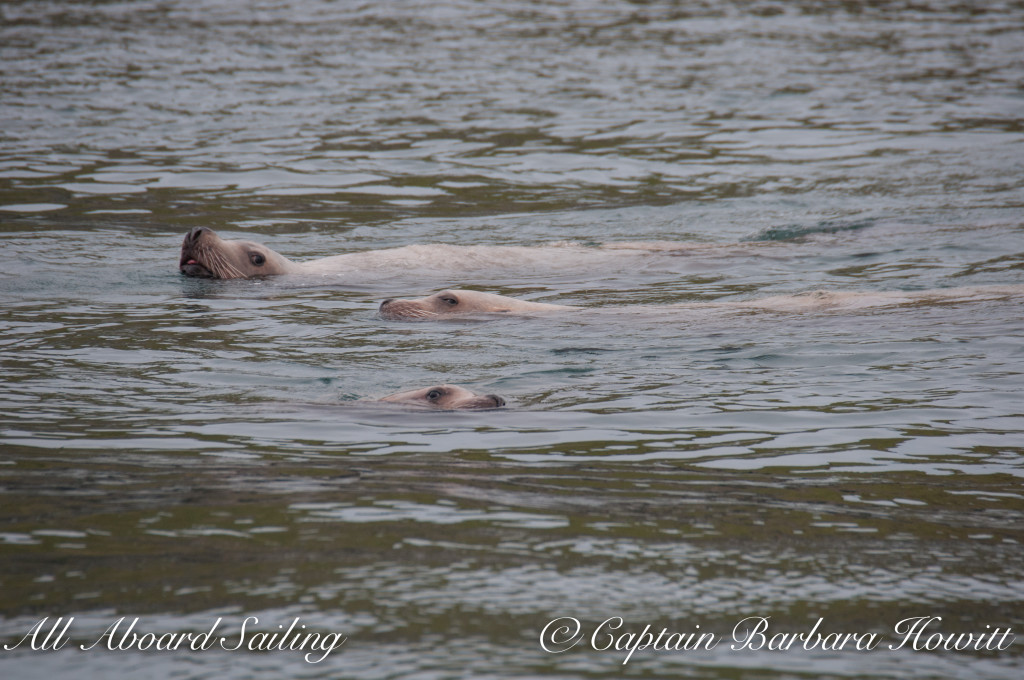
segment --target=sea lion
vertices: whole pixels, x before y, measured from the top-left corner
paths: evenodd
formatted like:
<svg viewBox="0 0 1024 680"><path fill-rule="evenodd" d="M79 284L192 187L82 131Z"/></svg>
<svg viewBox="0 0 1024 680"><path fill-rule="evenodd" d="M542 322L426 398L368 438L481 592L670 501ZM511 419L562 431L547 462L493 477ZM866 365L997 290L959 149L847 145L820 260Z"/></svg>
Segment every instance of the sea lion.
<svg viewBox="0 0 1024 680"><path fill-rule="evenodd" d="M1020 297L1024 296L1024 284L959 287L912 291L888 291L868 292L819 290L789 295L780 295L748 300L728 300L670 304L661 306L643 305L612 306L600 307L601 312L670 314L674 311L733 311L744 312L761 311L785 313L854 311L873 308L921 304L962 303ZM380 316L389 320L442 320L458 315L498 313L502 314L537 315L547 312L585 309L581 307L531 302L496 294L467 290L445 290L426 297L411 299L387 299L379 305Z"/></svg>
<svg viewBox="0 0 1024 680"><path fill-rule="evenodd" d="M443 410L495 409L506 405L505 399L497 395L482 395L460 386L447 384L442 384L393 394L382 398L378 401Z"/></svg>
<svg viewBox="0 0 1024 680"><path fill-rule="evenodd" d="M460 315L475 314L506 314L529 315L579 308L569 306L525 301L501 295L471 290L457 290L447 289L426 297L411 299L386 299L379 305L379 313L383 318L391 320L408 320L425 319L438 320Z"/></svg>
<svg viewBox="0 0 1024 680"><path fill-rule="evenodd" d="M500 269L548 267L557 271L565 271L567 267L580 267L587 271L629 262L653 255L675 256L709 246L697 244L654 242L646 244L638 242L592 245L564 242L528 246L490 245L417 244L385 249L345 253L302 262L294 262L262 244L246 240L223 239L208 227L195 227L185 236L180 250L179 269L186 276L220 279L255 278L285 274L341 276L347 274L358 276L361 283L373 275L392 277L397 273L414 273L429 276L452 270L464 273L470 271L489 272Z"/></svg>
<svg viewBox="0 0 1024 680"><path fill-rule="evenodd" d="M533 262L543 249L526 246L465 246L441 244L404 246L390 249L350 253L326 257L304 262L294 262L266 246L252 241L223 239L207 227L195 227L185 237L182 244L179 265L180 272L188 276L219 279L254 278L286 274L335 275L356 272L363 276L373 272L390 273L419 270L426 272L435 271L440 263L463 270L479 269L485 270L506 262ZM586 250L585 248L565 245L565 249Z"/></svg>

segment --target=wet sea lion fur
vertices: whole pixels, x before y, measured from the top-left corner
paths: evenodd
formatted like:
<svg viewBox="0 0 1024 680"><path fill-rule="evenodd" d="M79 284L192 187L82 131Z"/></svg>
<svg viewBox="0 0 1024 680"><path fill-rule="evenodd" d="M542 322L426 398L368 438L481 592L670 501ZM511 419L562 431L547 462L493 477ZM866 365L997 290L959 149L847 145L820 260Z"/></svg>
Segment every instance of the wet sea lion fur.
<svg viewBox="0 0 1024 680"><path fill-rule="evenodd" d="M506 402L502 397L493 394L485 395L479 394L461 386L448 384L443 384L396 393L382 398L378 401L441 410L466 410L495 409L505 406Z"/></svg>

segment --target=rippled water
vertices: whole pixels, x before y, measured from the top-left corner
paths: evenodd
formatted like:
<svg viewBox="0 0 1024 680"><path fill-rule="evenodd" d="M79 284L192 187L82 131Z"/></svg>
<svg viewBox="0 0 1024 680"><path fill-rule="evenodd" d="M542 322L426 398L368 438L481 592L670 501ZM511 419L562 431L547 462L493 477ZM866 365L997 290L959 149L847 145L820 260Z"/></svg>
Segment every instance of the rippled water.
<svg viewBox="0 0 1024 680"><path fill-rule="evenodd" d="M694 2L68 2L0 4L0 487L0 633L11 646L44 617L73 617L73 644L59 652L0 651L3 677L704 678L1019 678L1023 640L998 651L894 651L901 619L941 615L928 633L1024 631L1024 358L1022 297L801 312L729 309L717 304L825 289L865 293L1024 284L1024 7L1020 3ZM417 243L541 246L534 258L245 281L187 280L176 271L182 235L197 224L264 243L295 260ZM297 617L311 630L346 634L346 644L317 664L297 652L82 650L123 615L142 633L207 632L219 617L225 637L256 615L261 630L282 632ZM555 316L428 323L385 322L375 311L382 298L420 295L459 286L587 308ZM745 617L770 617L771 633L851 633L886 636L875 651L730 649L732 629ZM393 391L450 381L509 399L505 410L456 413L387 408L371 401ZM709 632L725 639L714 650L652 651L594 650L590 633L607 618L623 617L623 631ZM578 618L588 638L563 654L541 649L542 630L557 617ZM674 241L680 251L599 250L622 241Z"/></svg>

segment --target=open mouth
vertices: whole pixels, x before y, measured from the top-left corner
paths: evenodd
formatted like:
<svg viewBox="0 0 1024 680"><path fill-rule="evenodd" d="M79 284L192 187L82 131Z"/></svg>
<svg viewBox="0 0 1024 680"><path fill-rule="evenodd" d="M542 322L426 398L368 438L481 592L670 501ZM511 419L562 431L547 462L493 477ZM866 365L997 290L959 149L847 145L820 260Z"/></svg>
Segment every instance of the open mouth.
<svg viewBox="0 0 1024 680"><path fill-rule="evenodd" d="M189 230L182 243L179 268L184 275L192 277L215 278L216 276L211 267L204 263L207 258L202 258L200 252L203 248L200 241L207 230L200 227Z"/></svg>
<svg viewBox="0 0 1024 680"><path fill-rule="evenodd" d="M182 244L179 268L184 275L192 277L221 279L236 278L244 278L245 274L231 264L219 246L220 241L212 231L203 227L195 227L187 234Z"/></svg>
<svg viewBox="0 0 1024 680"><path fill-rule="evenodd" d="M209 278L215 278L215 274L200 261L195 258L191 252L183 252L180 260L179 269L184 275L192 277Z"/></svg>

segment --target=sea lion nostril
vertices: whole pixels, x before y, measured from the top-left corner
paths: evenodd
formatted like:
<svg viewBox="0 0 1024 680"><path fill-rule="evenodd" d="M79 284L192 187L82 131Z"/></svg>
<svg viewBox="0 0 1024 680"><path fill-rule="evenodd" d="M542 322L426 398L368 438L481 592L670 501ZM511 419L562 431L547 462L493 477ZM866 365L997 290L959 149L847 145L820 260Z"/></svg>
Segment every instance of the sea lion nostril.
<svg viewBox="0 0 1024 680"><path fill-rule="evenodd" d="M393 302L394 300L393 298L389 298L382 301L379 308L383 309L385 306Z"/></svg>
<svg viewBox="0 0 1024 680"><path fill-rule="evenodd" d="M494 401L497 407L502 407L506 405L506 401L501 397L497 395L486 395Z"/></svg>

